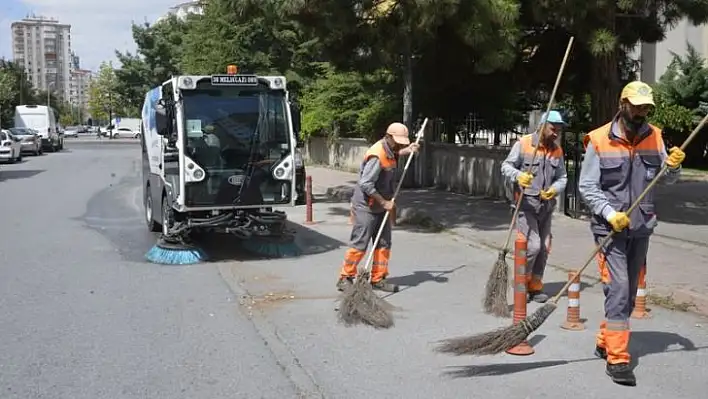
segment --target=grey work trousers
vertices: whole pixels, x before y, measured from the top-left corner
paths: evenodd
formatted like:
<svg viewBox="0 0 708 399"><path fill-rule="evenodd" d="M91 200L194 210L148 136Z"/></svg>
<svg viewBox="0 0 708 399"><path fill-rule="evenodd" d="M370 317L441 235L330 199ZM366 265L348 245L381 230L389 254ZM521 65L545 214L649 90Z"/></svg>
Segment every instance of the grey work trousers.
<svg viewBox="0 0 708 399"><path fill-rule="evenodd" d="M551 227L552 217L555 204L555 200L547 201L542 201L537 197L525 196L521 204L521 208L517 220L517 226L518 232L525 236L527 240L527 276L536 281L541 282L543 277L550 247L552 238Z"/></svg>
<svg viewBox="0 0 708 399"><path fill-rule="evenodd" d="M358 207L353 208L354 217L353 226L350 238L350 247L363 251L367 249L369 242L373 243L384 218L385 212L379 212L373 213L367 209L363 209ZM376 248L391 249L391 214L389 216Z"/></svg>
<svg viewBox="0 0 708 399"><path fill-rule="evenodd" d="M617 321L628 321L635 305L636 296L641 268L646 262L649 245L649 237L622 237L614 236L601 251L600 268L600 274L603 284L603 289L605 297L605 317L608 322ZM595 235L595 241L597 245L605 236Z"/></svg>

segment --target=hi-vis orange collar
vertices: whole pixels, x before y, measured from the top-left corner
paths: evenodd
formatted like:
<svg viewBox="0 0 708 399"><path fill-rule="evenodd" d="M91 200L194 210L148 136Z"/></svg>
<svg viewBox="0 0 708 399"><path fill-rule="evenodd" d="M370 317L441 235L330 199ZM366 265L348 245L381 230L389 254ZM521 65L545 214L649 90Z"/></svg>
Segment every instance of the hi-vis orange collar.
<svg viewBox="0 0 708 399"><path fill-rule="evenodd" d="M542 142L539 147L539 136L538 132L536 132L532 134L531 140L533 147L537 147L537 145L539 149L543 149L554 150L557 146L555 142L552 142L552 145L547 148Z"/></svg>
<svg viewBox="0 0 708 399"><path fill-rule="evenodd" d="M395 159L395 155L393 151L389 146L388 142L384 139L382 141L382 146L385 151L388 158L391 159Z"/></svg>
<svg viewBox="0 0 708 399"><path fill-rule="evenodd" d="M619 115L616 115L611 122L610 128L608 132L608 137L612 140L626 140L626 136L619 122ZM634 141L640 141L644 139L650 135L652 131L651 126L645 122L640 128L637 136Z"/></svg>

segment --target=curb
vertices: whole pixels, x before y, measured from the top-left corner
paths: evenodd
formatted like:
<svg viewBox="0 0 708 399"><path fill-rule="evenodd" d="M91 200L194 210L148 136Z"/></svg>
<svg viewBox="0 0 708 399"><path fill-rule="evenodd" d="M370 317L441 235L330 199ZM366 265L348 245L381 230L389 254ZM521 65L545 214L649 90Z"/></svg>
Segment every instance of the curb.
<svg viewBox="0 0 708 399"><path fill-rule="evenodd" d="M92 139L94 140L86 139L65 139L64 144L67 145L79 144L80 145L114 145L118 144L129 145L139 145L141 140L135 139Z"/></svg>
<svg viewBox="0 0 708 399"><path fill-rule="evenodd" d="M693 313L702 316L708 316L708 296L686 290L677 290L667 287L655 286L650 284L648 288L651 304L670 310ZM411 208L400 208L397 225L405 225L417 227L436 232L446 233L456 237L467 245L479 249L497 252L502 250L501 245L493 244L459 233L439 223L424 211ZM327 187L324 195L329 199L337 200L348 203L353 188L349 186L341 186ZM600 284L600 280L595 276L589 273L587 270L580 275L581 281L592 287ZM548 263L547 266L562 272L573 272L578 269L556 264ZM513 253L508 253L506 258L513 261Z"/></svg>

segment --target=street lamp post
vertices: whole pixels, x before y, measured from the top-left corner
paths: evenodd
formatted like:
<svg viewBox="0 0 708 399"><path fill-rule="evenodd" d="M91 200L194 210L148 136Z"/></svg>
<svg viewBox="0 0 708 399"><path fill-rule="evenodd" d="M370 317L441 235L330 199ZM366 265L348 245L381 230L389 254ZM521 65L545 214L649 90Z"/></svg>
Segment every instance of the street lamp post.
<svg viewBox="0 0 708 399"><path fill-rule="evenodd" d="M51 105L51 101L50 97L51 91L51 87L55 86L55 82L49 82L47 85L47 107L50 107Z"/></svg>

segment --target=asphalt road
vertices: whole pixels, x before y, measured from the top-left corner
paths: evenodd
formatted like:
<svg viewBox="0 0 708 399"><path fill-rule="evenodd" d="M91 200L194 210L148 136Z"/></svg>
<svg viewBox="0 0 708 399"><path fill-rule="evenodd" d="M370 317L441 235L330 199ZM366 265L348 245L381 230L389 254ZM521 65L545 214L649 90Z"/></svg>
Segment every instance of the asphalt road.
<svg viewBox="0 0 708 399"><path fill-rule="evenodd" d="M295 398L297 391L258 332L238 306L238 299L224 282L214 266L207 264L194 267L163 267L144 262L142 256L155 240L146 232L141 215L139 147L134 145L70 145L64 152L24 158L24 163L0 166L0 228L0 398L118 399L123 398Z"/></svg>
<svg viewBox="0 0 708 399"><path fill-rule="evenodd" d="M446 399L498 397L508 399L638 397L645 399L698 399L708 390L708 319L653 307L651 319L633 321L632 349L639 385L633 389L613 384L604 373L604 363L592 356L595 329L602 317L600 286L584 286L580 302L585 331L562 331L566 300L530 340L537 353L528 357L498 356L481 358L445 356L433 353L431 344L440 339L481 332L510 323L480 313L481 292L496 254L446 233L430 234L399 226L394 231L391 279L404 288L386 299L395 307L396 327L381 332L364 327L345 328L336 322L334 284L349 234L347 204L316 202L313 225L294 225L304 257L278 260L241 257L186 267L157 266L144 262L142 256L154 241L142 225L138 145L76 143L63 153L28 158L19 165L0 165L1 214L0 259L0 398L209 398L301 398L384 399L399 398ZM547 288L553 294L568 277L563 274L547 270ZM288 212L295 223L305 221L304 208Z"/></svg>

